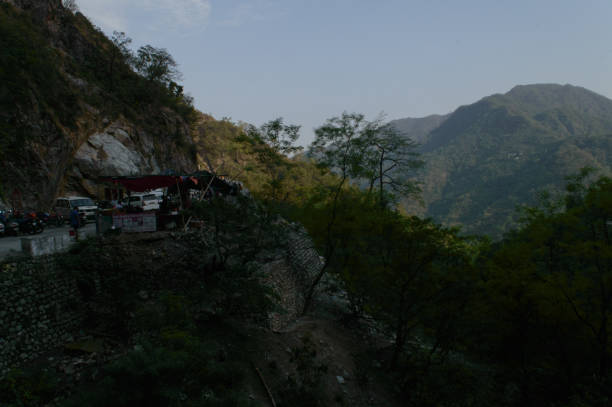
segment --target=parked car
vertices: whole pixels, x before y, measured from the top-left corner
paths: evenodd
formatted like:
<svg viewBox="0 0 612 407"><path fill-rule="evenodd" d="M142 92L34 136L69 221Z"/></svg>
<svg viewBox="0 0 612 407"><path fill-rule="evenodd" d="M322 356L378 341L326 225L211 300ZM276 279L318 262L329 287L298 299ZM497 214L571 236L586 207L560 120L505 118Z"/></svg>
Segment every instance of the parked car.
<svg viewBox="0 0 612 407"><path fill-rule="evenodd" d="M50 226L60 226L65 223L65 219L60 215L54 212L46 212L40 211L36 213L38 219L42 221L42 222L45 227Z"/></svg>
<svg viewBox="0 0 612 407"><path fill-rule="evenodd" d="M98 208L94 201L92 199L85 197L61 197L56 199L54 210L56 214L66 220L70 220L70 213L73 208L77 208L82 221L86 222L89 221L95 221L96 215Z"/></svg>
<svg viewBox="0 0 612 407"><path fill-rule="evenodd" d="M10 217L3 222L4 228L4 235L11 235L16 236L18 235L20 230L20 226L18 222L14 218Z"/></svg>
<svg viewBox="0 0 612 407"><path fill-rule="evenodd" d="M145 194L133 194L125 198L123 202L125 207L126 206L139 209L143 211L159 210L160 207L158 194L152 193L147 193Z"/></svg>
<svg viewBox="0 0 612 407"><path fill-rule="evenodd" d="M160 204L161 204L163 200L164 195L164 191L161 189L156 189L158 190L153 190L149 192L149 194L153 194L157 197L159 205Z"/></svg>
<svg viewBox="0 0 612 407"><path fill-rule="evenodd" d="M4 236L5 234L5 227L3 222L1 220L0 223L0 236Z"/></svg>

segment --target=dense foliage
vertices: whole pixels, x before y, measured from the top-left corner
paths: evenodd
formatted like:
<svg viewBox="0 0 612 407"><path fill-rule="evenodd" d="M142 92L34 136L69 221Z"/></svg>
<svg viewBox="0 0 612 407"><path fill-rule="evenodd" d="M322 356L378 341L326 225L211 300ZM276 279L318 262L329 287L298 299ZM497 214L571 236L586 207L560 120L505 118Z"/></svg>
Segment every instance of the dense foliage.
<svg viewBox="0 0 612 407"><path fill-rule="evenodd" d="M605 385L610 375L610 317L612 272L611 265L612 254L609 237L612 202L612 180L604 176L589 184L583 183L590 171L583 171L580 175L568 180L567 192L562 200L545 199L540 207L526 209L522 227L511 234L488 254L482 266L483 277L477 303L481 312L474 315L488 329L474 330L478 345L473 350L499 364L507 380L514 382L519 390L521 402L532 404L575 401L577 405L604 405L611 396Z"/></svg>
<svg viewBox="0 0 612 407"><path fill-rule="evenodd" d="M557 198L543 193L538 207L523 207L520 227L494 245L486 238L459 236L458 230L445 228L429 220L403 214L390 206L381 206L378 194L343 181L343 171L349 172L361 163L358 151L345 148L328 149L323 156L337 181L312 187L308 199L296 202L290 214L305 225L326 258L324 271L335 279L346 292L354 315L378 326L393 340L393 346L382 353L388 364L388 377L395 382L398 396L411 405L605 405L610 397L607 385L610 372L610 313L612 309L612 252L610 248L609 228L612 221L612 180L606 177L595 178L588 168L567 179L566 194Z"/></svg>
<svg viewBox="0 0 612 407"><path fill-rule="evenodd" d="M60 73L61 55L49 45L44 30L25 14L16 12L13 7L2 1L0 5L0 160L4 157L22 157L25 143L32 138L31 123L23 122L23 118L15 114L19 106L37 107L42 114L49 112L51 120L57 120L61 126L74 126L74 118L79 111L75 95L71 90L66 80Z"/></svg>

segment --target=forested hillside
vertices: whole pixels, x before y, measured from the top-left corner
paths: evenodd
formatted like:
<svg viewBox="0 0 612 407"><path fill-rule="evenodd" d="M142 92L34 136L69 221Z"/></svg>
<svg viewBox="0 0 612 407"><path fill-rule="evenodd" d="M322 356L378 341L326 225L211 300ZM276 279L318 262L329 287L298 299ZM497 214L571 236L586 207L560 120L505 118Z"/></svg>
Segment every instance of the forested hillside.
<svg viewBox="0 0 612 407"><path fill-rule="evenodd" d="M568 85L550 85L517 86L506 94L487 97L471 105L460 107L425 136L415 135L424 142L421 147L426 163L422 176L425 207L409 206L410 210L430 216L446 224L461 226L467 233L485 233L497 238L516 222L515 207L522 204L532 204L541 190L561 190L565 176L574 173L584 166L591 166L608 173L612 166L612 101L585 89Z"/></svg>
<svg viewBox="0 0 612 407"><path fill-rule="evenodd" d="M173 79L162 74L147 74L145 65L137 73L127 52L125 35L119 33L111 40L79 13L74 14L62 6L60 0L43 1L18 0L0 2L0 153L0 184L4 201L15 200L17 205L47 206L57 194L67 192L92 193L92 181L99 175L118 175L122 172L154 172L169 169L179 171L196 170L196 158L189 127L195 113L191 103ZM141 51L152 50L163 56L160 49L141 47Z"/></svg>
<svg viewBox="0 0 612 407"><path fill-rule="evenodd" d="M421 118L408 118L390 121L390 123L402 133L419 143L423 144L427 142L430 134L433 130L439 127L451 114L446 115L432 115Z"/></svg>

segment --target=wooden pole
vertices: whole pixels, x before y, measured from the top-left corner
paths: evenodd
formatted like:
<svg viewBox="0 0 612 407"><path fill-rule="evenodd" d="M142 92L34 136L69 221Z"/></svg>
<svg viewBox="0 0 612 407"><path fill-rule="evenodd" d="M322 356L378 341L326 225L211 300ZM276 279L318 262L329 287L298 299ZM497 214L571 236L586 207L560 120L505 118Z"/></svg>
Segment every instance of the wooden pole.
<svg viewBox="0 0 612 407"><path fill-rule="evenodd" d="M215 175L213 174L206 188L199 198L198 201L202 201L206 193L209 189L215 177ZM187 231L188 226L192 218L192 216L190 216L190 217L187 221L184 226L184 231Z"/></svg>
<svg viewBox="0 0 612 407"><path fill-rule="evenodd" d="M263 376L260 371L255 365L252 361L251 363L253 367L257 373L262 383L266 390L268 396L270 400L273 407L277 407L275 400L272 394L270 389L265 381Z"/></svg>
<svg viewBox="0 0 612 407"><path fill-rule="evenodd" d="M177 192L179 196L180 209L181 217L181 221L184 225L183 203L181 191L181 187L180 189L178 178L176 179L177 191Z"/></svg>

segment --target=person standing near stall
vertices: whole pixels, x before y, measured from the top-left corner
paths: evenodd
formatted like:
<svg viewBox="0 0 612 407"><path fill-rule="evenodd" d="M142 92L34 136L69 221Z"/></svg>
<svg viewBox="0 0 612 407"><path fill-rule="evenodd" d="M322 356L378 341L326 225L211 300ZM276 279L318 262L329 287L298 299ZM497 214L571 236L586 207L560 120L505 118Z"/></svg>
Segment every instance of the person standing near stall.
<svg viewBox="0 0 612 407"><path fill-rule="evenodd" d="M75 232L75 238L78 242L78 230L81 225L80 216L78 210L79 209L75 207L71 210L70 215L70 223Z"/></svg>

